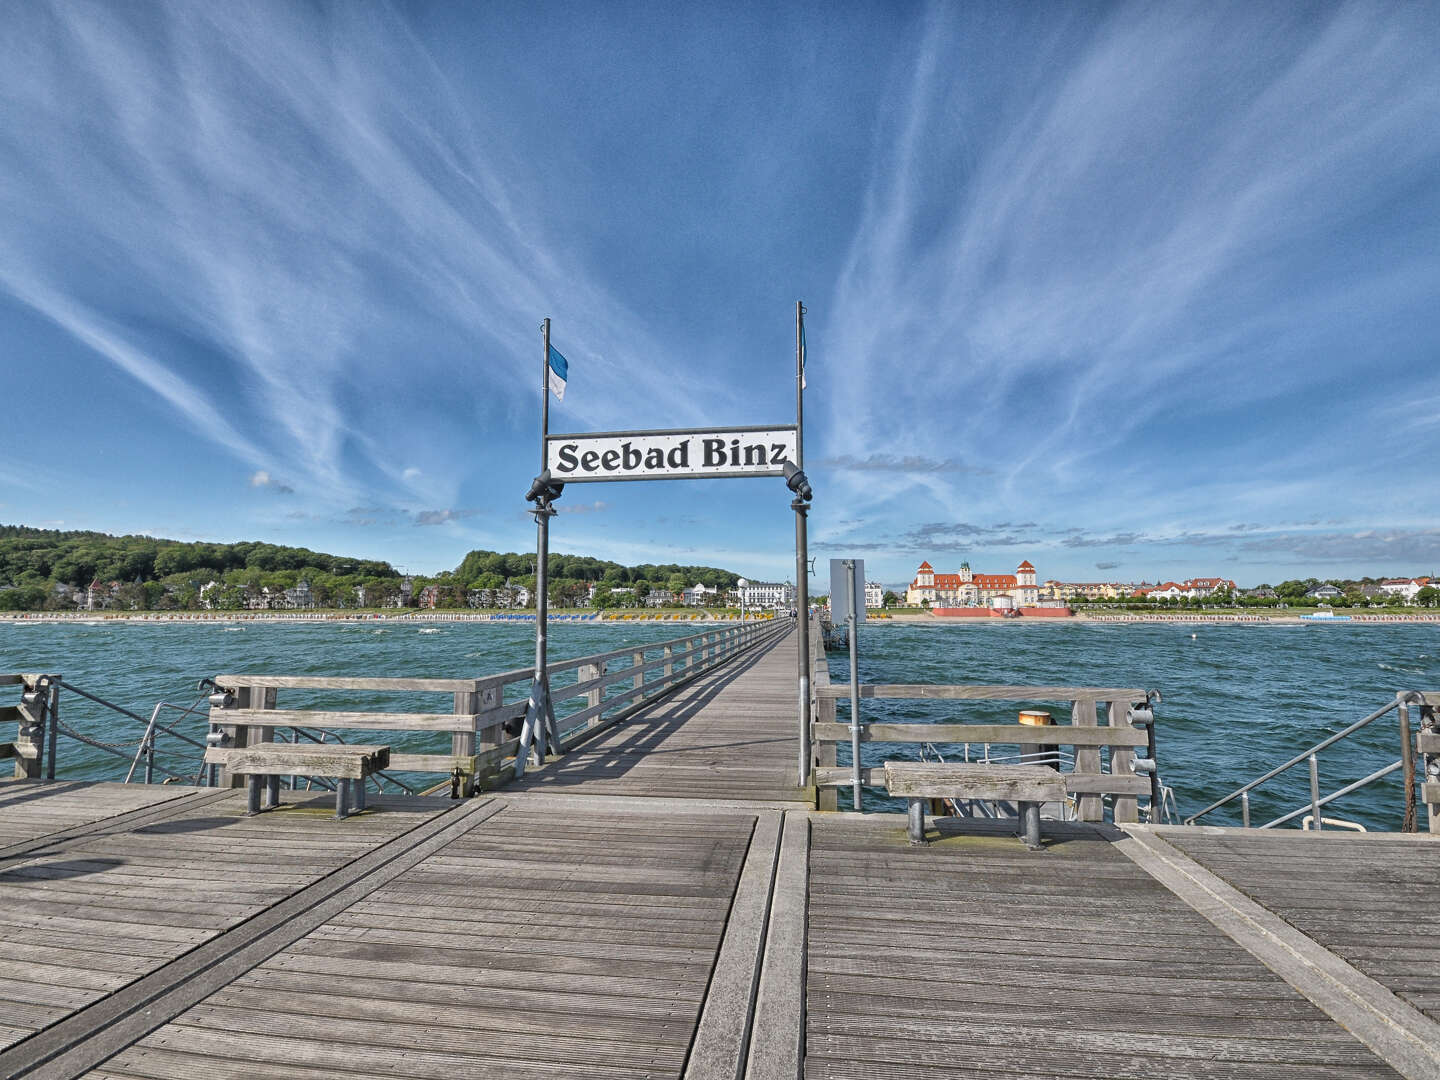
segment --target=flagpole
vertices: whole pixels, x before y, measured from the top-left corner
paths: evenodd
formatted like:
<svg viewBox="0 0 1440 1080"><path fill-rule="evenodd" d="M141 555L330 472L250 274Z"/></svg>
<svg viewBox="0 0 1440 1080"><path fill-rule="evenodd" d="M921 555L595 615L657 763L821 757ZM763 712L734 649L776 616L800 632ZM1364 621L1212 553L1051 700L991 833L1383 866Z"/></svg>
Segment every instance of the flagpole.
<svg viewBox="0 0 1440 1080"><path fill-rule="evenodd" d="M554 736L554 721L548 683L547 658L548 601L548 522L553 513L548 498L542 497L537 503L535 513L537 525L537 555L535 579L536 595L536 631L535 664L532 680L532 687L515 763L516 777L523 775L530 747L534 746L539 764L543 764L548 750L558 752L558 746L548 746L547 736ZM541 379L542 408L540 450L540 473L546 470L549 402L549 388L550 318L543 321L543 341Z"/></svg>
<svg viewBox="0 0 1440 1080"><path fill-rule="evenodd" d="M798 497L791 504L796 516L796 536L797 626L799 721L798 764L799 786L808 787L811 774L811 746L810 659L808 609L808 569L807 504ZM803 319L804 309L802 302L796 301L796 422L797 426L796 467L803 470L804 422L803 402L805 347Z"/></svg>

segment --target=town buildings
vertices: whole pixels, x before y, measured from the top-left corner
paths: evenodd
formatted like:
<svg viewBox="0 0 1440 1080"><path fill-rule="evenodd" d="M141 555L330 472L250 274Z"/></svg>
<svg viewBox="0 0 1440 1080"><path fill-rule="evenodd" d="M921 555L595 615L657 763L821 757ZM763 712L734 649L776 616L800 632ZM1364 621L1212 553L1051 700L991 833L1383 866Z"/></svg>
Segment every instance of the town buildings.
<svg viewBox="0 0 1440 1080"><path fill-rule="evenodd" d="M1198 599L1211 596L1222 591L1236 592L1235 581L1215 577L1191 578L1184 582L1169 581L1153 586L1142 586L1134 591L1133 596L1148 599L1176 599L1181 598Z"/></svg>

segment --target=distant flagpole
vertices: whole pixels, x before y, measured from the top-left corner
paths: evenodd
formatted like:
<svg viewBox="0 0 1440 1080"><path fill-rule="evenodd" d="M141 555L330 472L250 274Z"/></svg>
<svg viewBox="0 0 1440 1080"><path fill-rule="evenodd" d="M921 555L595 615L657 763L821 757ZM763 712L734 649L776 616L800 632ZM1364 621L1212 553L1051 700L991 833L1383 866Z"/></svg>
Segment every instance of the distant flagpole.
<svg viewBox="0 0 1440 1080"><path fill-rule="evenodd" d="M800 787L808 786L811 774L810 709L810 672L808 606L808 566L807 505L798 497L791 502L796 518L796 582L799 722L798 771ZM803 468L804 425L803 397L805 386L805 356L804 305L796 301L796 468Z"/></svg>

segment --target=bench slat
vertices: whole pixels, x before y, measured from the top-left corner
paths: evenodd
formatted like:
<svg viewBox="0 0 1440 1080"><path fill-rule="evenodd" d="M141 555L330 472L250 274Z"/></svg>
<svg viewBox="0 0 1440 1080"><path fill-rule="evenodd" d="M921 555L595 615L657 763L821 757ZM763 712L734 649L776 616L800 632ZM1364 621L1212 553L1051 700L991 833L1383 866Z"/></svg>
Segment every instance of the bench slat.
<svg viewBox="0 0 1440 1080"><path fill-rule="evenodd" d="M348 779L361 779L390 766L391 756L389 746L371 746L324 744L288 744L267 743L249 747L227 748L211 747L205 753L205 763L223 765L234 775L309 775Z"/></svg>
<svg viewBox="0 0 1440 1080"><path fill-rule="evenodd" d="M893 796L1044 802L1062 800L1066 793L1064 779L1060 774L1043 766L950 764L943 763L885 762L884 774L887 791Z"/></svg>
<svg viewBox="0 0 1440 1080"><path fill-rule="evenodd" d="M1014 724L902 724L868 723L862 725L861 742L920 742L943 743L1035 744L1098 747L1147 747L1147 736L1144 730L1128 727L1057 725L1033 726ZM815 723L813 727L815 742L850 742L849 726L842 723Z"/></svg>
<svg viewBox="0 0 1440 1080"><path fill-rule="evenodd" d="M1060 773L1069 794L1146 795L1150 793L1149 777L1127 775ZM848 787L852 782L852 772L849 766L816 767L812 773L817 787ZM862 771L862 785L873 787L884 787L883 768L864 767Z"/></svg>
<svg viewBox="0 0 1440 1080"><path fill-rule="evenodd" d="M1115 700L1129 703L1144 700L1146 691L1138 689L1078 687L977 686L942 684L862 684L859 689L861 699L930 699L1016 701L1069 701L1079 699L1103 701ZM841 683L815 689L818 696L822 698L846 699L850 696L848 684Z"/></svg>
<svg viewBox="0 0 1440 1080"><path fill-rule="evenodd" d="M351 712L319 710L261 709L231 709L215 708L210 711L210 722L229 725L290 726L335 729L403 731L471 732L475 730L478 714L430 713Z"/></svg>
<svg viewBox="0 0 1440 1080"><path fill-rule="evenodd" d="M216 677L215 681L220 687L261 686L298 689L387 691L415 691L445 693L465 692L478 693L486 679L398 678L375 677L291 676L229 674Z"/></svg>

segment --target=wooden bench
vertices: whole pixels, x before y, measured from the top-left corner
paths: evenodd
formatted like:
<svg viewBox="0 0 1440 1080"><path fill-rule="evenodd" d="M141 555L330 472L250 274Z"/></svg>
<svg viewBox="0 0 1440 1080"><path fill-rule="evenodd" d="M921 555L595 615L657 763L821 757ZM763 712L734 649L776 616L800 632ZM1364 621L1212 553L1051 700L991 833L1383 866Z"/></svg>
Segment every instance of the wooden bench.
<svg viewBox="0 0 1440 1080"><path fill-rule="evenodd" d="M885 761L884 766L885 783L890 796L908 798L908 832L911 843L924 843L925 799L938 798L1016 802L1020 810L1021 837L1030 850L1040 850L1040 804L1051 801L1063 801L1066 796L1065 778L1053 769L1038 765L1000 765Z"/></svg>
<svg viewBox="0 0 1440 1080"><path fill-rule="evenodd" d="M252 815L261 812L261 778L268 778L266 810L279 805L279 781L281 776L316 776L336 780L336 819L344 819L352 810L365 810L365 780L390 765L390 747L386 745L262 743L238 748L211 747L205 752L205 763L224 765L231 774L248 776L247 813Z"/></svg>

